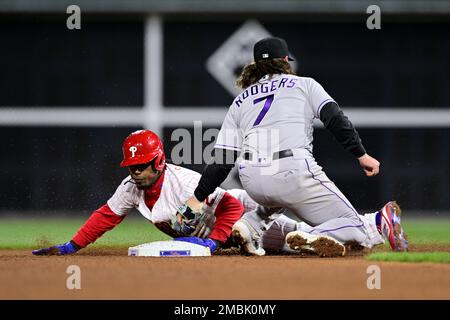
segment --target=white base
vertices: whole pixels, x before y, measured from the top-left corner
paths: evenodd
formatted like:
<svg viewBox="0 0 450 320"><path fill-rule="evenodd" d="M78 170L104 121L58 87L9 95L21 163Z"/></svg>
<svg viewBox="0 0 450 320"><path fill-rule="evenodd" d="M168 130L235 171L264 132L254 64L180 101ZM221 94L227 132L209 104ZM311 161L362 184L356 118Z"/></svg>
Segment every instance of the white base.
<svg viewBox="0 0 450 320"><path fill-rule="evenodd" d="M199 245L181 241L157 241L139 245L128 249L128 256L139 256L162 257L181 257L204 256L211 256L210 249L206 247Z"/></svg>

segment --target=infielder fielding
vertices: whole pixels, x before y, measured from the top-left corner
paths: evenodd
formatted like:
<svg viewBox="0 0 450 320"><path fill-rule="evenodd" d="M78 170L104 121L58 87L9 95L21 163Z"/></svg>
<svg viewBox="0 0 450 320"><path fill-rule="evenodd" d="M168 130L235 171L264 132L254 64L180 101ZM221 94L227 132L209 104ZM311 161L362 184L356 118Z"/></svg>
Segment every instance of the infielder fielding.
<svg viewBox="0 0 450 320"><path fill-rule="evenodd" d="M59 255L72 254L92 243L97 239L120 223L132 208L136 208L143 216L168 235L178 240L199 244L208 247L213 252L217 246L234 244L230 241L231 228L244 212L251 212L256 210L260 205L250 198L245 190L238 189L224 190L218 187L213 194L209 196L203 214L195 217L184 204L187 198L191 196L200 178L200 174L191 170L165 163L165 156L160 139L152 132L148 130L140 130L129 135L125 140L122 147L123 155L122 167L127 167L130 174L121 183L114 194L105 205L94 211L87 221L69 242L43 249L32 251L36 255ZM275 252L295 252L285 244L285 237L289 232L312 228L304 222L298 222L281 214L274 222L262 238L262 248ZM372 219L370 214L359 216L371 234L364 246L371 247L383 242ZM312 252L307 248L302 248L307 252Z"/></svg>
<svg viewBox="0 0 450 320"><path fill-rule="evenodd" d="M132 208L136 209L148 220L163 232L177 240L189 242L209 247L212 252L219 246L225 244L230 238L232 227L245 211L252 211L259 205L249 197L244 190L234 189L227 191L219 188L206 200L205 209L202 215L193 215L184 203L191 196L200 178L200 174L191 170L170 164L166 164L165 156L162 143L158 136L149 130L139 130L129 135L125 140L122 147L123 155L122 167L127 167L130 175L126 177L106 204L94 211L90 217L69 242L51 247L33 251L34 255L59 255L72 254L94 242L104 234L122 222ZM298 223L284 216L280 216L265 241L265 247L273 251L289 251L288 247L284 245L284 238L287 232L297 229Z"/></svg>
<svg viewBox="0 0 450 320"><path fill-rule="evenodd" d="M322 170L313 157L313 120L318 117L344 148L357 158L368 177L379 174L379 162L367 153L356 130L335 101L318 82L311 78L297 76L291 69L287 43L282 38L265 38L254 44L254 62L246 66L236 83L244 91L235 98L228 111L215 144L215 162L207 166L192 197L186 202L193 212L201 212L204 200L225 180L239 154L239 176L244 188L252 198L262 206L247 214L233 227L233 235L250 254L265 255L261 242L262 235L285 208L313 227L289 233L285 239L290 247L297 250L309 247L320 255L345 255L344 243L355 241L362 244L368 242L369 232L354 207ZM389 202L379 211L373 214L373 223L389 242L393 250L407 251L407 241L400 222L400 209L395 202Z"/></svg>

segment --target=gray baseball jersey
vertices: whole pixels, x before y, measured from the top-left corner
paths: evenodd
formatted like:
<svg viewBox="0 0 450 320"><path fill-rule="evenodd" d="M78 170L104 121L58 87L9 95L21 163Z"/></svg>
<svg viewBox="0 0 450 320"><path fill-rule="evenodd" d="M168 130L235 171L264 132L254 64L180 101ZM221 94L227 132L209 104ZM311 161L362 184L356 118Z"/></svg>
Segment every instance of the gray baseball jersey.
<svg viewBox="0 0 450 320"><path fill-rule="evenodd" d="M307 232L331 236L342 242L355 241L366 245L370 236L364 223L352 205L318 165L312 155L313 129L314 118L319 118L321 109L329 102L334 101L318 82L311 78L300 77L293 75L283 74L263 77L260 81L249 87L235 98L226 116L214 147L257 154L250 159L239 159L239 177L244 188L252 198L262 206L265 210L257 209L244 215L245 219L262 232L267 231L282 209L288 209L312 227ZM274 156L274 152L291 149L294 156L279 159Z"/></svg>
<svg viewBox="0 0 450 320"><path fill-rule="evenodd" d="M261 154L269 154L273 152L293 148L305 148L312 151L313 131L313 119L319 117L321 108L328 102L334 101L318 82L311 78L301 77L293 75L281 74L283 75L265 76L257 83L248 88L235 98L228 111L214 147L239 151L243 149L256 151Z"/></svg>

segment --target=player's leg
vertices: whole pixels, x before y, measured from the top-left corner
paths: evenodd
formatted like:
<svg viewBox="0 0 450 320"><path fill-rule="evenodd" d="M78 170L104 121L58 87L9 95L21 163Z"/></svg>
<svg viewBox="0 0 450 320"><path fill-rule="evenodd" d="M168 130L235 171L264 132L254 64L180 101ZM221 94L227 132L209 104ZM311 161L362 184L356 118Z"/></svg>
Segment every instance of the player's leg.
<svg viewBox="0 0 450 320"><path fill-rule="evenodd" d="M300 251L291 249L286 243L286 237L290 232L299 231L310 233L314 228L306 223L295 220L283 214L281 216L274 220L270 228L262 233L262 247L268 252L275 253L279 253L283 252L288 253L297 253ZM384 243L382 238L380 236L374 223L371 223L373 214L369 214L367 215L361 215L360 218L372 228L373 236L370 240L373 240L364 247L371 247L377 244ZM311 247L306 247L304 252L311 252Z"/></svg>
<svg viewBox="0 0 450 320"><path fill-rule="evenodd" d="M310 233L314 228L306 223L292 219L283 214L281 216L274 220L270 228L262 233L262 246L267 252L276 253L284 252L287 253L296 253L303 250L292 250L286 243L286 237L290 232L299 231ZM384 244L384 240L377 227L376 222L376 216L378 212L361 215L358 215L363 222L368 232L368 236L366 240L359 244L361 247L371 248L380 244ZM311 248L309 247L303 248L305 252L311 252Z"/></svg>
<svg viewBox="0 0 450 320"><path fill-rule="evenodd" d="M406 251L408 246L407 237L403 230L400 217L401 211L396 201L391 201L386 204L377 212L365 215L358 215L355 209L334 183L330 181L326 175L313 159L307 159L303 161L306 168L298 170L304 173L299 175L299 180L305 191L301 192L303 198L297 203L292 202L287 207L297 213L300 218L308 222L314 228L308 229L308 233L318 235L326 235L344 243L351 242L356 242L365 247L370 248L384 242L383 237L388 241L393 251Z"/></svg>
<svg viewBox="0 0 450 320"><path fill-rule="evenodd" d="M366 231L367 237L362 241L359 244L367 248L371 248L375 246L380 244L384 244L384 240L382 235L378 230L376 222L376 218L377 212L373 213L369 213L365 214L359 216L362 221L363 221Z"/></svg>
<svg viewBox="0 0 450 320"><path fill-rule="evenodd" d="M273 202L268 204L266 201L262 187L263 186L265 177L261 176L258 168L247 166L245 172L240 165L240 178L245 190L229 190L229 192L240 200L244 204L245 212L241 219L233 226L232 234L235 241L240 244L241 248L246 252L253 255L264 255L265 251L262 247L262 234L269 229L274 221L276 220L285 209L275 206Z"/></svg>
<svg viewBox="0 0 450 320"><path fill-rule="evenodd" d="M292 195L286 195L287 203L287 208L298 216L312 227L307 233L312 235L328 237L337 240L342 243L351 242L356 242L361 244L367 242L368 234L365 224L349 201L336 186L326 175L313 159L305 159L299 163L298 183L300 187L298 192L301 194L298 198L298 202ZM306 241L312 241L304 237Z"/></svg>
<svg viewBox="0 0 450 320"><path fill-rule="evenodd" d="M408 245L407 237L403 229L401 222L401 210L399 205L394 201L390 201L383 206L380 210L363 216L367 220L367 224L366 228L369 232L369 239L367 239L370 245L375 245L384 242L383 237L389 242L390 246L393 251L407 251Z"/></svg>
<svg viewBox="0 0 450 320"><path fill-rule="evenodd" d="M292 219L284 215L282 215L275 219L267 231L262 230L261 233L262 245L263 249L274 252L279 251L287 252L291 253L296 252L287 246L285 240L287 234L293 231L301 231L311 233L315 228L304 222L300 222ZM380 244L384 244L384 240L381 231L381 223L380 214L381 210L372 213L368 213L363 215L359 215L360 220L363 222L368 235L366 239L358 244L364 247L371 248ZM257 208L259 204L251 198L245 190L241 189L232 189L226 191L229 193L240 201L244 206L245 212L249 213ZM261 221L264 219L254 217L252 219L251 214L247 216L247 222L254 226L261 225L261 228L267 228L267 224L262 225Z"/></svg>
<svg viewBox="0 0 450 320"><path fill-rule="evenodd" d="M343 245L334 240L345 242L354 241L360 243L366 238L364 224L355 210L344 196L315 163L316 161L298 160L292 159L283 159L278 163L279 169L275 174L261 174L264 168L247 166L244 170L240 170L241 181L249 194L261 205L257 210L246 213L240 221L234 226L235 234L249 253L261 255L265 254L257 247L261 242L261 237L276 217L277 210L273 210L269 205L279 205L290 209L302 219L313 226L317 226L316 230L312 229L310 233L320 235L320 237L307 237L304 243L317 244L336 249L333 253L338 255L344 249ZM322 255L331 255L329 251Z"/></svg>
<svg viewBox="0 0 450 320"><path fill-rule="evenodd" d="M231 189L226 191L240 201L244 207L244 212L243 217L246 222L251 224L254 228L259 230L262 232L267 230L271 228L272 223L280 216L280 211L283 211L279 208L274 208L270 209L260 205L248 195L247 191L243 189Z"/></svg>
<svg viewBox="0 0 450 320"><path fill-rule="evenodd" d="M235 223L232 230L232 235L234 239L246 253L259 256L266 255L262 245L262 237L265 232L268 231L284 209L280 208L270 208L259 205L253 210L245 213L240 220Z"/></svg>
<svg viewBox="0 0 450 320"><path fill-rule="evenodd" d="M286 243L285 239L287 234L291 232L299 229L301 223L286 216L287 215L282 214L276 219L274 221L271 226L267 231L263 232L262 239L262 247L267 251L273 253L287 252L290 253L296 253L296 251L290 248Z"/></svg>
<svg viewBox="0 0 450 320"><path fill-rule="evenodd" d="M402 227L400 226L396 228L393 225L389 226L389 222L386 218L387 222L383 224L388 227L382 227L382 217L383 211L390 210L393 215L398 215L399 207L395 207L396 203L394 202L389 202L378 211L361 215L358 217L363 221L367 234L367 238L358 244L367 248L372 248L378 245L384 244L386 239L388 241L391 247L394 251L405 251L407 247L407 242L406 240L401 243L400 249L398 249L399 245L390 239L390 234L397 232L396 238L402 239L405 238ZM300 231L310 233L312 233L315 228L303 222L296 222L296 229L292 231ZM396 219L398 224L399 219ZM271 230L276 228L272 227ZM274 224L275 227L278 226Z"/></svg>
<svg viewBox="0 0 450 320"><path fill-rule="evenodd" d="M233 235L237 242L241 244L241 248L253 255L263 255L265 253L261 247L261 239L263 234L270 228L271 224L277 217L280 208L293 208L295 213L302 219L304 219L303 215L298 213L299 203L309 198L310 192L303 182L310 182L308 177L303 177L306 170L306 166L304 162L299 160L285 158L278 161L270 167L248 166L250 165L240 166L240 178L243 185L249 196L261 205L257 209L244 214L241 220L238 221L233 228ZM344 246L336 240L326 236L314 237L308 235L305 243L317 248L316 253L323 256L338 255L342 255L346 252ZM314 190L312 194L318 194ZM336 217L336 215L329 218L330 219ZM317 205L324 205L317 202Z"/></svg>

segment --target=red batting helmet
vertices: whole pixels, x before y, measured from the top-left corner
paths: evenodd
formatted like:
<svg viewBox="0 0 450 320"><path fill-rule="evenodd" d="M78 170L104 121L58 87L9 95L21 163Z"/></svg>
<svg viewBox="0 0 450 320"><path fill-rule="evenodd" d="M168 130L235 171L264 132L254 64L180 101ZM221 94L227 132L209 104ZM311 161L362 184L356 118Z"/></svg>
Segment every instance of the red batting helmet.
<svg viewBox="0 0 450 320"><path fill-rule="evenodd" d="M126 167L134 165L143 164L150 162L154 160L154 164L153 165L155 170L159 171L163 169L165 165L165 156L162 143L159 137L153 132L149 130L139 130L132 133L124 140L122 149L123 153L123 159L120 165L122 167Z"/></svg>

